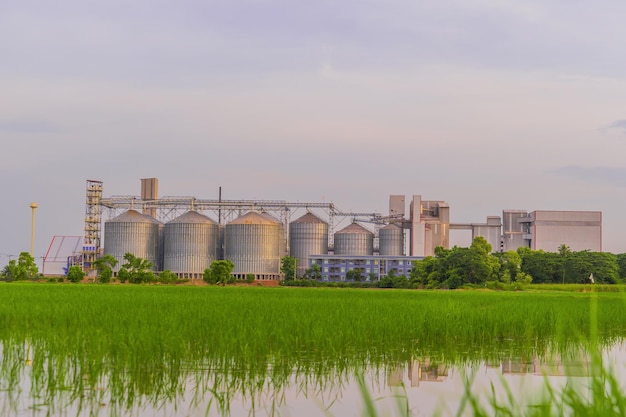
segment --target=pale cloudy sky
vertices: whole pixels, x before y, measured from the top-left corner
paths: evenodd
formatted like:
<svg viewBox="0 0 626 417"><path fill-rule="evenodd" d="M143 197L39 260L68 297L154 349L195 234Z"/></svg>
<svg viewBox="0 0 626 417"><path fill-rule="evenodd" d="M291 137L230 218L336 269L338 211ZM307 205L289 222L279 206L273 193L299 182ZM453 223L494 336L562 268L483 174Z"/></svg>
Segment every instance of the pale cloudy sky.
<svg viewBox="0 0 626 417"><path fill-rule="evenodd" d="M30 246L30 201L37 201L36 256L43 256L53 235L81 235L83 228L85 179L104 180L105 195L139 194L140 178L159 177L161 195L194 195L199 198L216 198L219 185L227 199L280 199L305 202L331 201L344 210L386 212L389 194L420 194L426 199L449 201L452 222L484 222L486 215L500 215L503 209L601 210L604 214L604 249L610 252L626 252L626 198L626 26L624 1L506 0L357 0L300 2L283 0L133 0L1 0L0 5L0 141L2 145L0 225L0 266Z"/></svg>

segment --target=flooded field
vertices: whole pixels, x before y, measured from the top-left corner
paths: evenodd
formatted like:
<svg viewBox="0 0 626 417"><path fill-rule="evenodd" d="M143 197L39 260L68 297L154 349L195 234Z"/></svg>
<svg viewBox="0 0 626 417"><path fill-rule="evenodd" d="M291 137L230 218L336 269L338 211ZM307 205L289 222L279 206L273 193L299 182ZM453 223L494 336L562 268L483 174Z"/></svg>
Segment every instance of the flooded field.
<svg viewBox="0 0 626 417"><path fill-rule="evenodd" d="M178 416L213 415L336 415L420 415L475 415L477 410L502 403L509 409L549 411L541 415L559 414L559 407L569 407L568 396L575 392L579 408L601 396L623 402L624 369L623 338L626 331L626 298L620 293L527 292L523 293L322 289L14 284L0 285L0 411L4 415L146 415Z"/></svg>

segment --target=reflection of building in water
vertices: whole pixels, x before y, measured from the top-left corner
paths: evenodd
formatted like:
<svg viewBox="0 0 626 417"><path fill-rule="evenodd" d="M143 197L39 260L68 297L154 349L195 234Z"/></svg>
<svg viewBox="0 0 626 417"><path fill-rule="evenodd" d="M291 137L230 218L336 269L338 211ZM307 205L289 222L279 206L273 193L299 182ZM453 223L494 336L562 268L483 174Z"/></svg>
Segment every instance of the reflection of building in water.
<svg viewBox="0 0 626 417"><path fill-rule="evenodd" d="M533 374L539 376L556 376L579 377L587 377L590 373L591 364L588 356L581 353L578 357L564 359L560 357L542 358L536 357L531 361L526 361L519 359L508 360L502 362L502 374Z"/></svg>
<svg viewBox="0 0 626 417"><path fill-rule="evenodd" d="M534 374L544 376L556 376L579 377L587 377L590 375L591 365L589 357L585 356L586 357L570 358L559 358L541 359L536 357L534 361Z"/></svg>
<svg viewBox="0 0 626 417"><path fill-rule="evenodd" d="M502 374L525 374L534 373L534 362L524 361L520 359L515 359L513 360L507 360L502 362Z"/></svg>
<svg viewBox="0 0 626 417"><path fill-rule="evenodd" d="M387 383L389 387L396 386L402 386L404 378L405 365L399 365L394 368L390 368L387 373Z"/></svg>
<svg viewBox="0 0 626 417"><path fill-rule="evenodd" d="M429 358L421 360L414 360L409 363L409 379L412 387L418 387L421 382L441 382L447 379L449 375L447 366L443 364L431 363Z"/></svg>

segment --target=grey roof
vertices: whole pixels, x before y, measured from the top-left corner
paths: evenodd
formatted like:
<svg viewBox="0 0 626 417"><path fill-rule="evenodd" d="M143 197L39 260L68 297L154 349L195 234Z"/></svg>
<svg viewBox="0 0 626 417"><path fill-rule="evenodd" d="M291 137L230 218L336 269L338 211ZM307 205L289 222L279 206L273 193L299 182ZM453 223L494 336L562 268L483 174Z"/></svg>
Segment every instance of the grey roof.
<svg viewBox="0 0 626 417"><path fill-rule="evenodd" d="M319 223L328 224L312 213L308 212L299 218L291 222L294 223Z"/></svg>
<svg viewBox="0 0 626 417"><path fill-rule="evenodd" d="M356 223L352 223L352 224L337 232L335 233L338 234L368 234L373 235L373 233Z"/></svg>
<svg viewBox="0 0 626 417"><path fill-rule="evenodd" d="M160 222L150 216L142 214L135 210L131 209L106 222L113 222L136 223L146 223L161 224Z"/></svg>
<svg viewBox="0 0 626 417"><path fill-rule="evenodd" d="M171 221L167 224L175 223L194 224L218 224L208 217L193 210L191 210Z"/></svg>
<svg viewBox="0 0 626 417"><path fill-rule="evenodd" d="M251 211L241 216L230 223L230 225L245 224L277 224L281 223L266 213L265 215L257 212Z"/></svg>

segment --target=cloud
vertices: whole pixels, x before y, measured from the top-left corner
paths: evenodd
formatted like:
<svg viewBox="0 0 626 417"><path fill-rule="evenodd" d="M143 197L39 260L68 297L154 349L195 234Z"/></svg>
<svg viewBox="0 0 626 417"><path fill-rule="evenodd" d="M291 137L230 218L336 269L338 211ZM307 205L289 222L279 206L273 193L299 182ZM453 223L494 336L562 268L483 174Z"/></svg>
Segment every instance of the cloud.
<svg viewBox="0 0 626 417"><path fill-rule="evenodd" d="M605 167L599 166L593 167L589 167L577 165L570 165L557 168L548 172L551 174L566 177L573 179L595 184L619 187L626 187L626 168L616 167Z"/></svg>
<svg viewBox="0 0 626 417"><path fill-rule="evenodd" d="M622 120L617 120L612 123L608 125L606 129L617 129L621 131L622 131L622 133L626 134L626 119L620 119Z"/></svg>
<svg viewBox="0 0 626 417"><path fill-rule="evenodd" d="M4 122L0 121L0 132L21 133L59 133L63 131L61 127L52 123L47 122L43 121L8 121Z"/></svg>

